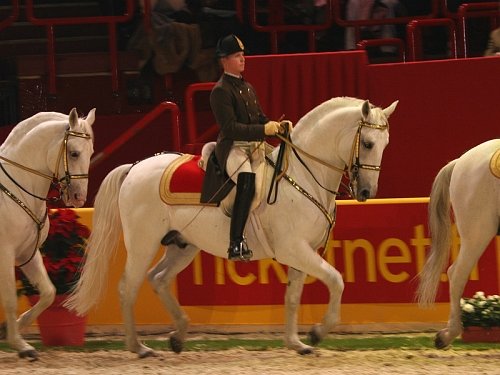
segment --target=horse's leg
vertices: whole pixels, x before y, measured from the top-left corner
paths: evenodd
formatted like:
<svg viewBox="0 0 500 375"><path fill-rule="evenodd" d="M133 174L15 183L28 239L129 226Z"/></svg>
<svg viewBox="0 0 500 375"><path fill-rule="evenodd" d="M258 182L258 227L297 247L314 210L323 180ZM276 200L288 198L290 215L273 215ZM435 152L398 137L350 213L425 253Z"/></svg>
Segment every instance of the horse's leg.
<svg viewBox="0 0 500 375"><path fill-rule="evenodd" d="M43 263L40 253L38 251L32 260L26 265L22 269L24 273L32 285L36 286L40 294L40 298L37 304L27 311L22 314L16 322L17 302L15 278L13 263L6 262L2 262L0 267L5 268L0 270L0 275L8 275L2 280L2 302L4 306L7 323L7 340L9 344L13 349L17 350L20 357L37 358L36 350L23 339L20 334L21 329L33 323L40 313L48 307L53 302L55 295L55 289L48 276Z"/></svg>
<svg viewBox="0 0 500 375"><path fill-rule="evenodd" d="M455 262L449 268L447 272L449 279L450 291L449 289L450 305L450 310L447 327L438 332L435 339L435 346L438 348L444 348L451 344L454 339L462 333L461 311L460 300L472 270L478 261L488 244L496 233L496 226L492 223L483 222L478 228L475 224L467 223L470 226L462 228L461 242L459 254Z"/></svg>
<svg viewBox="0 0 500 375"><path fill-rule="evenodd" d="M171 291L171 284L177 274L190 264L194 257L198 253L199 249L191 245L181 248L173 244L171 244L163 257L148 273L148 279L168 312L173 320L175 329L170 338L171 349L178 354L182 351L189 323L189 319L179 304L177 300Z"/></svg>
<svg viewBox="0 0 500 375"><path fill-rule="evenodd" d="M301 354L308 354L312 352L313 348L301 342L298 335L298 326L297 322L298 316L298 310L303 289L304 281L307 276L306 274L291 267L288 268L288 283L285 296L285 344L287 348L295 350Z"/></svg>
<svg viewBox="0 0 500 375"><path fill-rule="evenodd" d="M159 242L155 242L149 236L142 237L144 232L136 227L136 235L128 241L125 238L127 253L127 257L125 266L125 270L120 280L119 287L119 293L126 337L126 348L132 352L137 353L140 358L142 358L155 355L153 350L139 341L136 329L134 307L140 287L146 275L148 268L160 246Z"/></svg>
<svg viewBox="0 0 500 375"><path fill-rule="evenodd" d="M291 267L298 269L305 274L313 276L320 280L327 286L329 293L329 302L321 324L316 324L312 329L310 333L311 341L314 345L321 341L340 319L340 308L341 296L344 288L344 284L341 274L332 266L316 253L306 244L302 246L296 244L295 249L292 254L289 247L281 251L281 254L286 254L284 259L276 259L281 263L287 264ZM298 289L296 289L301 279L299 275L299 280L295 286L292 286L292 294L295 287L295 294ZM293 337L293 332L287 332L287 338ZM299 347L299 353L304 354Z"/></svg>

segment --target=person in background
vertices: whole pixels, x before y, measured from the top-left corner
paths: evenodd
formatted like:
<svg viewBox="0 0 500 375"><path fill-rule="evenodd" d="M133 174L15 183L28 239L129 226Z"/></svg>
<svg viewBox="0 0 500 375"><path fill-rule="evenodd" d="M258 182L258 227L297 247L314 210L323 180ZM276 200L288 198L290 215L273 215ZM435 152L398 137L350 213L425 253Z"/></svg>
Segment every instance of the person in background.
<svg viewBox="0 0 500 375"><path fill-rule="evenodd" d="M346 20L381 19L394 18L400 11L401 6L398 0L348 0L346 7ZM361 27L361 39L396 38L397 34L396 28L394 24L382 24ZM347 27L345 34L345 49L349 50L356 49L356 44L359 40L356 40L355 31L354 27ZM394 52L394 46L382 46L382 52Z"/></svg>
<svg viewBox="0 0 500 375"><path fill-rule="evenodd" d="M254 153L266 136L273 136L280 131L280 124L276 121L270 121L261 108L257 95L252 85L243 79L242 74L245 68L245 49L241 40L236 35L228 35L218 40L216 47L216 54L224 72L210 93L210 106L220 129L214 152L219 166L226 171L231 180L236 183L236 195L231 217L230 234L230 242L228 250L228 260L247 260L251 258L252 252L247 246L243 233L255 193L255 174L252 170L251 161Z"/></svg>
<svg viewBox="0 0 500 375"><path fill-rule="evenodd" d="M495 28L497 29L492 30L489 38L487 47L484 53L484 56L491 56L500 55L500 28Z"/></svg>

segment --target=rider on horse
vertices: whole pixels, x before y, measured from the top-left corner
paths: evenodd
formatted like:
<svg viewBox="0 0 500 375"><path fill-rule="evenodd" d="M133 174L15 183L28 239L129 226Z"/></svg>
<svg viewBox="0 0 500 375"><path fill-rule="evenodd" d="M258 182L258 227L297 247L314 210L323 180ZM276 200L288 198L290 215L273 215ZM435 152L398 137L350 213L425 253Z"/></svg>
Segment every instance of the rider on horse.
<svg viewBox="0 0 500 375"><path fill-rule="evenodd" d="M243 234L244 229L250 210L255 193L255 174L251 167L252 154L266 136L272 136L279 132L280 124L275 121L270 121L261 108L255 91L252 85L244 80L241 74L245 67L244 46L240 39L234 35L229 35L219 40L217 44L216 53L224 72L212 91L210 97L210 105L220 129L214 153L217 163L233 182L237 184L236 196L232 211L230 233L230 243L228 251L228 260L247 260L251 258L253 252L247 247ZM207 172L206 179L211 178Z"/></svg>

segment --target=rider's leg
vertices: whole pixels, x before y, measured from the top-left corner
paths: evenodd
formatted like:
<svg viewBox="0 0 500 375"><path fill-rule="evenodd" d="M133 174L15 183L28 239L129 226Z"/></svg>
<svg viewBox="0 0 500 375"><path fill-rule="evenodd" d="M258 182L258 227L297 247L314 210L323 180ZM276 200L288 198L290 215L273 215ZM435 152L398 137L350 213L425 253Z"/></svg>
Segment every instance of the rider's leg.
<svg viewBox="0 0 500 375"><path fill-rule="evenodd" d="M233 147L230 152L226 166L227 172L236 184L236 195L232 210L231 218L230 237L230 245L228 251L228 259L233 260L246 260L250 259L252 255L252 251L247 248L243 234L245 226L250 210L251 205L255 194L255 175L252 171L247 151L239 147Z"/></svg>
<svg viewBox="0 0 500 375"><path fill-rule="evenodd" d="M228 258L231 260L246 260L250 259L252 255L252 251L247 248L243 233L255 192L255 174L250 172L240 172L238 175L235 201L232 210L230 232L230 243L228 251Z"/></svg>

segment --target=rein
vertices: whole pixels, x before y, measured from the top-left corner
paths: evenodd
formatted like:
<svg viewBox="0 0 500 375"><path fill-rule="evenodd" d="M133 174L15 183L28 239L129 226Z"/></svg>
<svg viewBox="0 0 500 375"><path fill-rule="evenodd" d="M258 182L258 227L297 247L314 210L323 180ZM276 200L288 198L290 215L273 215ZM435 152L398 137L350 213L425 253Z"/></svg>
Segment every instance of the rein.
<svg viewBox="0 0 500 375"><path fill-rule="evenodd" d="M18 163L0 155L0 159L20 169L50 180L53 186L58 187L59 196L48 198L38 196L28 191L22 186L5 170L4 166L0 163L1 168L5 174L15 185L28 194L40 200L47 201L57 201L61 199L63 191L68 188L71 183L71 179L81 179L88 178L88 174L70 174L68 165L67 144L69 136L73 136L88 139L92 138L89 133L77 132L67 129L59 151L54 172L51 176ZM63 160L65 176L64 177L58 178L58 172L61 159ZM61 182L65 182L65 186L61 187Z"/></svg>
<svg viewBox="0 0 500 375"><path fill-rule="evenodd" d="M269 189L267 200L267 204L273 204L277 201L278 187L279 181L284 175L287 168L287 164L283 169L283 159L287 150L286 147L287 143L282 141L279 147L278 154L275 165L266 155L266 158L271 165L272 165L274 170ZM290 129L287 125L284 130L284 136L279 136L282 138L288 140L290 139L289 130ZM272 199L271 197L273 192L274 190L274 195ZM287 158L284 160L287 161Z"/></svg>
<svg viewBox="0 0 500 375"><path fill-rule="evenodd" d="M18 183L6 170L1 162L0 167L7 177L18 187L26 193L35 198L44 201L58 201L62 199L62 194L71 185L71 179L79 179L88 178L88 174L71 174L69 171L67 149L67 144L69 136L73 136L88 139L92 138L89 133L77 132L66 129L64 138L58 153L56 164L53 175L51 176L18 163L0 155L0 159L18 168L36 175L51 180L51 186L57 187L59 196L50 198L42 197L30 192ZM40 241L40 233L45 225L48 215L48 209L46 208L44 216L42 220L38 219L31 209L2 184L0 182L0 189L29 215L37 226L37 238L34 249L29 259L17 267L22 267L31 261L35 255ZM65 175L59 179L58 172L61 158L63 161ZM63 181L65 186L60 186Z"/></svg>
<svg viewBox="0 0 500 375"><path fill-rule="evenodd" d="M324 161L311 154L294 144L292 142L290 137L286 138L279 134L276 135L280 140L292 148L293 152L301 163L311 175L318 185L327 191L335 195L341 195L339 192L333 191L321 185L312 172L302 160L298 154L299 152L312 160L328 168L344 175L345 174L350 181L348 186L341 182L342 186L346 187L352 197L353 195L353 181L357 181L359 173L359 169L365 169L377 171L381 171L381 165L360 164L359 151L360 147L361 129L364 127L380 130L389 130L389 125L387 124L380 125L371 123L364 120L358 120L358 127L352 144L349 162L350 164L340 168ZM352 175L351 179L347 174L346 171L351 171Z"/></svg>
<svg viewBox="0 0 500 375"><path fill-rule="evenodd" d="M275 169L268 196L267 204L272 204L276 201L279 179L283 177L298 191L312 202L320 210L329 223L328 234L335 225L336 215L336 205L332 216L324 206L281 169L282 160L284 152L285 145L291 147L297 158L320 187L334 195L338 196L342 193L328 189L320 183L306 164L300 157L300 153L328 168L344 175L350 180L348 186L341 182L342 186L346 187L352 197L354 196L353 185L353 180L356 181L359 175L359 169L365 169L377 171L381 171L381 166L360 163L359 153L360 149L361 129L367 127L372 129L383 130L390 129L388 124L381 125L370 123L364 120L359 120L357 129L351 149L349 165L341 168L326 162L307 152L293 143L288 132L284 135L278 134L275 135L282 141L280 147L276 164L266 155L266 161ZM271 202L269 198L273 189L275 189L274 200ZM328 239L327 234L324 246L325 252ZM347 171L351 171L352 177L353 178L349 179Z"/></svg>
<svg viewBox="0 0 500 375"><path fill-rule="evenodd" d="M40 233L45 225L48 215L48 209L46 208L44 216L42 220L39 220L35 215L32 210L31 210L18 198L11 192L2 184L0 182L0 189L9 197L23 209L32 219L35 223L37 227L37 237L35 245L34 250L29 258L24 262L17 267L22 267L27 264L32 260L36 253L40 239Z"/></svg>

